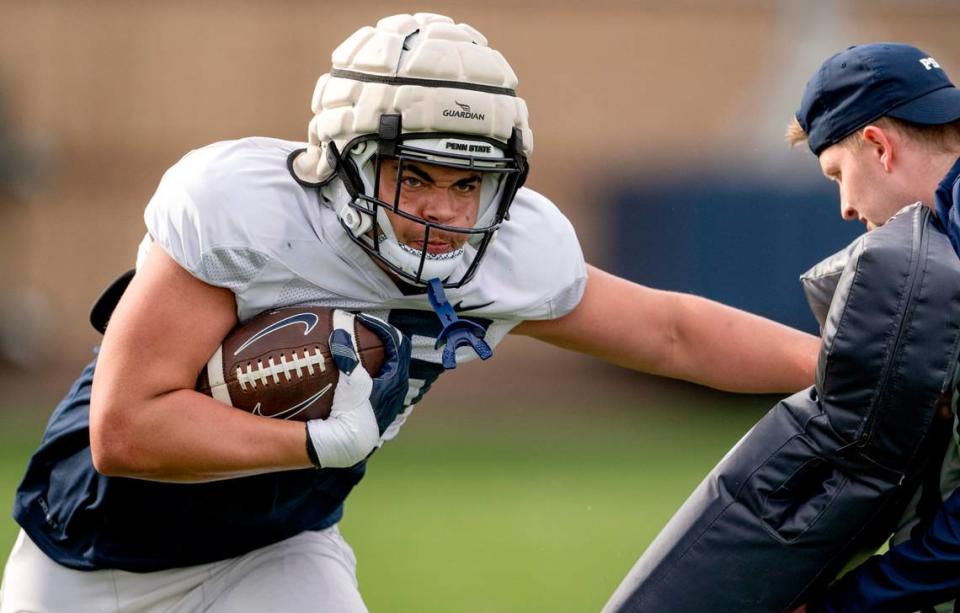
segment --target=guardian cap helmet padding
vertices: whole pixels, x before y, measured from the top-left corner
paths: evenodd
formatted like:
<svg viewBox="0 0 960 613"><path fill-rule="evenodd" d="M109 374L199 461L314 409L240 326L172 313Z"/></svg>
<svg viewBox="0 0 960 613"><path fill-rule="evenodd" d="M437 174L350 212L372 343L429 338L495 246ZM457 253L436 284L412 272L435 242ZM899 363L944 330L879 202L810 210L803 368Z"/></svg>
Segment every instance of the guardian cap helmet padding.
<svg viewBox="0 0 960 613"><path fill-rule="evenodd" d="M518 78L500 53L488 47L485 37L471 27L434 14L396 15L379 21L376 27L362 27L339 46L332 55L333 70L319 78L313 98L308 147L291 158L291 170L300 182L321 187L321 195L333 207L351 239L409 283L424 284L432 278L442 278L446 287L458 287L469 281L503 220L514 197L527 175L527 157L533 149L525 102L514 94ZM400 178L404 165L412 162L475 171L481 176L479 212L473 228L445 226L400 210ZM423 226L423 247L437 231L464 238L461 248L435 255L402 243L397 237L386 214L386 210ZM398 161L398 180L391 203L380 198L380 169L385 159Z"/></svg>

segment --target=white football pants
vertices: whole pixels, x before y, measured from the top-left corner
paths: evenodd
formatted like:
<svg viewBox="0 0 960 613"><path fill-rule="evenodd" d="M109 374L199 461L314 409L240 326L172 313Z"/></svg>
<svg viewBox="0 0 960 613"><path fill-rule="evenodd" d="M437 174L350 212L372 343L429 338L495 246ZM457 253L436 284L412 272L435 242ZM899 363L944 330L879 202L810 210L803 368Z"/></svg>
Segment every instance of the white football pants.
<svg viewBox="0 0 960 613"><path fill-rule="evenodd" d="M271 611L296 612L365 613L367 609L358 591L355 555L334 525L323 531L309 531L235 558L200 565L146 573L137 573L115 570L79 571L59 565L47 556L21 531L6 566L0 593L0 613L36 612L105 613L159 612L262 613Z"/></svg>

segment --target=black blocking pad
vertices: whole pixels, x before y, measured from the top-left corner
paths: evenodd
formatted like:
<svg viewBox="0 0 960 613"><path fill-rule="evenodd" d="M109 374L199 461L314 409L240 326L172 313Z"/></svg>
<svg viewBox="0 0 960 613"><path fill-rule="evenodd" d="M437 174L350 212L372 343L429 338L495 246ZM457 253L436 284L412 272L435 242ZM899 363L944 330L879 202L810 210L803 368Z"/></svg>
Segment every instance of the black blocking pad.
<svg viewBox="0 0 960 613"><path fill-rule="evenodd" d="M788 610L825 586L846 566L873 552L893 531L927 466L940 466L944 428L950 428L951 419L941 416L940 402L953 389L960 337L960 262L929 209L916 204L905 209L883 226L859 239L812 274L824 273L810 303L827 298L830 308L821 311L823 338L815 386L778 402L719 463L689 497L633 567L604 608L604 612L767 612Z"/></svg>

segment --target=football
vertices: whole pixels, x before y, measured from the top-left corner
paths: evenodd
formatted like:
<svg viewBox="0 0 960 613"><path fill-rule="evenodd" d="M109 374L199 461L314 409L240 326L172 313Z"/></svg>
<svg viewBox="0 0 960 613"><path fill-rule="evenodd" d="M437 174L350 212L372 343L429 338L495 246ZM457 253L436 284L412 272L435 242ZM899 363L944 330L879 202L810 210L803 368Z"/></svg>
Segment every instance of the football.
<svg viewBox="0 0 960 613"><path fill-rule="evenodd" d="M330 413L333 395L340 373L331 359L328 338L334 327L334 309L318 307L288 307L262 313L239 325L230 332L199 375L197 390L233 407L266 417L302 421L327 418ZM361 365L373 376L378 375L384 360L383 340L358 319L352 319Z"/></svg>

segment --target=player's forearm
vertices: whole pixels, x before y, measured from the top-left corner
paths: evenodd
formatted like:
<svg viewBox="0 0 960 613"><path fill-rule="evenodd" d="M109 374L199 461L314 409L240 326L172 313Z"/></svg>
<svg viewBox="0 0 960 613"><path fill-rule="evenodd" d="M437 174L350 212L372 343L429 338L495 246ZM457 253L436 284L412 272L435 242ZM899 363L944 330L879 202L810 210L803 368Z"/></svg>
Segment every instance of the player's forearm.
<svg viewBox="0 0 960 613"><path fill-rule="evenodd" d="M303 423L269 419L238 411L191 390L179 390L137 402L135 407L125 404L123 399L101 401L97 398L95 385L91 413L91 449L96 468L103 474L163 481L192 482L219 480L268 472L311 467L306 451L306 435Z"/></svg>
<svg viewBox="0 0 960 613"><path fill-rule="evenodd" d="M792 392L813 385L820 342L819 338L761 317L696 296L680 295L677 301L677 316L673 346L668 363L672 372L664 373L721 389L740 392Z"/></svg>
<svg viewBox="0 0 960 613"><path fill-rule="evenodd" d="M813 384L819 343L817 338L763 318L692 295L651 289L589 266L587 285L581 302L573 311L558 319L524 322L515 328L514 333L528 335L559 346L582 352L631 369L691 381L725 390L745 392L776 392L795 391Z"/></svg>

